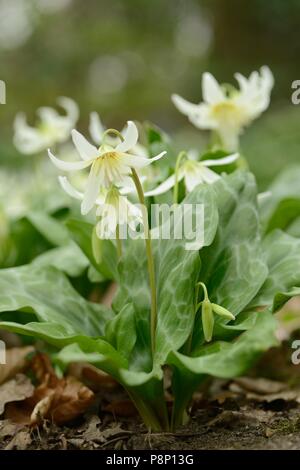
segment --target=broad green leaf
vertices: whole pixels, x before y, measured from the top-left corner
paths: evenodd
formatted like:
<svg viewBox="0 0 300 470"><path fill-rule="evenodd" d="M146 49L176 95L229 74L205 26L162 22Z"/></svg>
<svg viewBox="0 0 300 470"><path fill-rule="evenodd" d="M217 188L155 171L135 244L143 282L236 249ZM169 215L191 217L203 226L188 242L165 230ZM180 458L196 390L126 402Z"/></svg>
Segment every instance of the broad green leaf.
<svg viewBox="0 0 300 470"><path fill-rule="evenodd" d="M281 309L283 305L287 302L292 298L298 296L300 296L300 288L298 287L293 287L287 292L281 292L276 294L274 298L273 305L273 312L275 312ZM297 311L297 315L298 317L298 313Z"/></svg>
<svg viewBox="0 0 300 470"><path fill-rule="evenodd" d="M38 320L44 322L56 323L62 325L67 331L90 336L103 336L106 322L112 317L112 312L107 308L101 305L89 302L79 295L76 290L72 287L65 275L56 269L51 267L36 267L31 265L21 267L8 269L0 271L0 312L6 312L20 310L24 311L24 322L26 319L27 312L34 312Z"/></svg>
<svg viewBox="0 0 300 470"><path fill-rule="evenodd" d="M268 306L272 305L274 297L278 293L287 291L294 287L300 286L300 240L290 236L279 230L275 230L266 237L263 242L263 248L265 253L269 271L268 277L256 296L250 303L249 307L262 306Z"/></svg>
<svg viewBox="0 0 300 470"><path fill-rule="evenodd" d="M66 244L69 242L69 238L68 231L64 225L60 222L46 213L41 211L40 212L36 211L37 212L29 212L26 217L39 233L42 234L45 239L55 246L61 246Z"/></svg>
<svg viewBox="0 0 300 470"><path fill-rule="evenodd" d="M225 342L219 341L203 346L197 357L189 357L175 351L170 354L168 359L168 363L175 366L180 369L186 369L193 374L199 375L206 374L222 378L231 378L243 374L248 368L252 366L262 353L271 347L276 346L278 342L275 336L276 324L276 320L269 311L264 311L257 315L254 327L243 333L234 342Z"/></svg>
<svg viewBox="0 0 300 470"><path fill-rule="evenodd" d="M260 207L260 214L264 229L267 233L277 228L285 230L287 229L294 219L300 216L300 202L299 189L300 169L300 165L293 165L281 173L275 180L268 189L271 195L262 201Z"/></svg>
<svg viewBox="0 0 300 470"><path fill-rule="evenodd" d="M136 333L135 314L134 307L129 304L124 306L122 310L111 320L107 323L105 332L105 336L108 342L124 357L129 360L131 354L135 344L137 335Z"/></svg>
<svg viewBox="0 0 300 470"><path fill-rule="evenodd" d="M234 314L235 316L242 311L256 294L266 279L268 271L261 246L260 230L257 203L257 190L254 178L250 173L238 171L230 175L225 176L214 185L219 213L219 224L215 239L212 245L201 251L202 268L200 274L200 280L205 283L211 301L224 307Z"/></svg>
<svg viewBox="0 0 300 470"><path fill-rule="evenodd" d="M99 264L96 259L93 252L92 241L93 230L94 226L90 223L77 219L71 219L67 221L67 226L73 239L81 249L92 265L106 280L115 280L118 278L117 267L117 255L115 245L109 240L101 240L102 250L102 258Z"/></svg>
<svg viewBox="0 0 300 470"><path fill-rule="evenodd" d="M193 324L194 316L195 286L198 279L200 268L199 250L186 250L189 234L185 234L182 240L160 240L157 252L158 292L158 315L156 341L156 356L155 360L159 363L163 363L168 354L171 350L180 348L188 338ZM203 246L209 246L214 239L218 223L218 215L213 188L207 185L199 185L181 204L193 204L193 211L197 204L203 205L204 213L204 225L203 229L204 235ZM175 227L183 225L183 213L176 216Z"/></svg>
<svg viewBox="0 0 300 470"><path fill-rule="evenodd" d="M45 267L50 266L54 267L72 277L76 277L81 275L89 266L89 261L75 243L71 241L69 244L61 247L55 248L46 252L35 258L32 264L35 266Z"/></svg>

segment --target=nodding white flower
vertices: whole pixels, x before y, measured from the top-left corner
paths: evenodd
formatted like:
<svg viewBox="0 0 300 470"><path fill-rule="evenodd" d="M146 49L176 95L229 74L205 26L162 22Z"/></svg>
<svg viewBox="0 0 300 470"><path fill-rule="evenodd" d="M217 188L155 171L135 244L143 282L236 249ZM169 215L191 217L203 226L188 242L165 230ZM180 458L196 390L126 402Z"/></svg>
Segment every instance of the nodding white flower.
<svg viewBox="0 0 300 470"><path fill-rule="evenodd" d="M100 146L102 143L104 135L106 128L103 124L98 113L95 112L90 113L89 130L91 136L94 143ZM148 153L146 147L137 142L134 147L130 150L130 154L131 153L145 157L148 157ZM113 146L116 146L118 142L118 137L110 135L106 135L105 139L107 143ZM124 128L121 132L122 135L127 129Z"/></svg>
<svg viewBox="0 0 300 470"><path fill-rule="evenodd" d="M79 112L77 104L72 99L64 97L60 97L57 101L60 106L65 110L66 114L64 115L59 114L54 108L46 107L42 107L37 110L37 113L39 120L35 128L27 125L26 116L22 113L17 114L14 123L14 143L16 147L21 153L28 154L32 154L40 152L55 144L65 142L69 138L71 130L75 125L79 116Z"/></svg>
<svg viewBox="0 0 300 470"><path fill-rule="evenodd" d="M133 191L133 187L127 187L119 188L112 186L108 189L102 188L98 195L95 203L97 208L96 212L96 216L100 218L96 226L96 232L98 237L102 239L111 239L115 237L117 225L121 226L128 225L134 232L139 224L143 224L142 210L130 202L125 195ZM66 177L59 176L59 181L64 191L72 197L79 200L83 200L84 194L73 187Z"/></svg>
<svg viewBox="0 0 300 470"><path fill-rule="evenodd" d="M123 227L127 224L132 231L136 231L137 226L143 224L143 218L141 209L130 202L126 196L121 195L119 191L116 187L112 186L107 193L104 204L97 205L96 217L100 217L100 219L96 226L96 230L97 236L101 239L110 239L115 238L117 226Z"/></svg>
<svg viewBox="0 0 300 470"><path fill-rule="evenodd" d="M128 121L126 130L123 135L124 140L115 147L107 143L102 141L102 145L98 148L88 142L82 134L75 130L72 131L72 138L75 146L82 160L74 162L66 162L57 158L48 150L49 157L54 164L62 171L77 171L89 167L91 167L81 207L82 214L86 214L93 208L101 188L109 188L111 185L118 184L122 185L125 177L131 174L132 168L137 169L142 168L163 157L166 153L165 151L152 158L147 158L128 153L136 145L138 138L138 131L135 124L131 121Z"/></svg>
<svg viewBox="0 0 300 470"><path fill-rule="evenodd" d="M179 111L188 116L189 120L197 127L201 129L210 129L217 132L225 149L232 152L238 148L238 138L244 127L248 125L263 112L266 110L270 102L270 96L274 83L273 75L268 67L265 66L260 69L260 73L255 71L247 78L236 72L235 77L239 85L239 90L232 87L220 86L214 77L209 73L203 73L202 82L203 103L197 104L192 104L176 94L172 95L172 100Z"/></svg>
<svg viewBox="0 0 300 470"><path fill-rule="evenodd" d="M218 159L198 161L194 160L192 155L186 160L178 170L177 179L178 182L184 180L185 185L187 192L191 192L198 185L202 183L211 184L220 179L219 175L208 167L227 165L232 163L238 159L239 154L237 153ZM176 176L174 173L156 188L145 193L145 196L156 196L164 193L171 189L176 184Z"/></svg>

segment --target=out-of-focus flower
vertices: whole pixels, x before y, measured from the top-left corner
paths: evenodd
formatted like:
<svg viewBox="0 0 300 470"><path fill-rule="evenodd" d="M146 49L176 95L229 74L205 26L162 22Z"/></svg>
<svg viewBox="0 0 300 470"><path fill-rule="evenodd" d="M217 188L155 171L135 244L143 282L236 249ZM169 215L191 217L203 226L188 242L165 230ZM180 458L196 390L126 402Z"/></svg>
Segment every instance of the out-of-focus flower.
<svg viewBox="0 0 300 470"><path fill-rule="evenodd" d="M237 160L240 154L236 154L230 155L223 158L217 159L198 161L194 160L192 154L182 165L178 170L177 178L177 182L184 180L185 185L187 192L191 192L198 185L204 183L211 184L218 180L221 177L215 172L208 167L219 166L230 164ZM176 174L173 174L156 188L145 193L145 196L156 196L166 192L176 185Z"/></svg>
<svg viewBox="0 0 300 470"><path fill-rule="evenodd" d="M14 49L19 47L24 44L31 35L34 29L30 7L30 3L23 0L0 0L0 48L5 49Z"/></svg>
<svg viewBox="0 0 300 470"><path fill-rule="evenodd" d="M240 88L239 90L232 87L229 88L224 85L220 86L213 76L209 73L203 73L202 82L203 103L197 104L192 104L176 94L171 96L175 105L183 114L187 115L190 121L197 127L201 129L208 129L216 131L220 138L224 148L229 151L235 151L238 147L238 138L244 127L248 125L263 112L266 110L270 102L270 96L274 83L273 76L268 66L261 67L260 73L253 71L248 79L239 73L234 74Z"/></svg>
<svg viewBox="0 0 300 470"><path fill-rule="evenodd" d="M41 12L42 13L47 14L51 14L56 13L70 6L72 0L34 0L36 4L36 5Z"/></svg>
<svg viewBox="0 0 300 470"><path fill-rule="evenodd" d="M95 204L101 188L109 188L113 185L118 184L122 185L125 177L131 174L131 169L142 168L163 157L166 152L163 152L152 158L147 158L128 153L136 144L138 140L138 131L135 125L132 121L128 121L126 130L123 136L123 141L114 147L102 140L102 145L98 148L88 142L82 134L75 130L72 131L72 138L75 146L82 160L75 162L66 162L57 158L48 150L49 157L54 164L62 171L77 171L86 168L91 167L81 207L82 214L86 214L92 209Z"/></svg>
<svg viewBox="0 0 300 470"><path fill-rule="evenodd" d="M69 138L71 130L75 125L79 116L79 112L77 104L69 98L64 97L60 97L57 101L60 106L65 110L66 114L64 115L59 114L55 109L48 107L42 107L37 110L39 120L36 126L32 127L27 124L26 117L23 113L20 113L15 117L14 128L15 133L14 138L14 143L16 147L21 153L28 154L32 154L40 152L55 144L64 142Z"/></svg>

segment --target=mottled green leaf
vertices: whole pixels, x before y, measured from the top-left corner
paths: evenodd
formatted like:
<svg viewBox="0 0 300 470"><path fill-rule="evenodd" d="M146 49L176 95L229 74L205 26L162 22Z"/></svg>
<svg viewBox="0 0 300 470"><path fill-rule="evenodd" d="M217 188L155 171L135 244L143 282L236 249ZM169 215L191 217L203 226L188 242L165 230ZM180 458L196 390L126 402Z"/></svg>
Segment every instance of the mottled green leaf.
<svg viewBox="0 0 300 470"><path fill-rule="evenodd" d="M26 312L34 312L38 320L42 322L56 323L62 325L68 332L83 334L90 336L103 336L106 322L112 317L111 311L107 308L101 305L93 303L87 301L77 293L63 273L52 267L36 267L31 265L21 267L8 269L0 271L0 312L6 312L20 310L24 311L24 323L26 320Z"/></svg>
<svg viewBox="0 0 300 470"><path fill-rule="evenodd" d="M250 307L259 306L268 306L272 305L274 297L278 293L287 291L294 287L300 286L300 240L286 234L279 230L275 230L266 237L263 242L263 247L269 270L268 277L256 296L250 303Z"/></svg>

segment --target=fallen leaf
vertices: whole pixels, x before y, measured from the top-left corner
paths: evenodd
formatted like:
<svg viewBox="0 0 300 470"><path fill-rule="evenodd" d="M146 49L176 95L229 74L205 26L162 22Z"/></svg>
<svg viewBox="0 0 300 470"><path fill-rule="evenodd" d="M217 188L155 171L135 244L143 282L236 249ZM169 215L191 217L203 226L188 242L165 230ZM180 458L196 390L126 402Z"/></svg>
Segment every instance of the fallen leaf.
<svg viewBox="0 0 300 470"><path fill-rule="evenodd" d="M104 411L107 411L117 416L128 417L136 416L137 414L137 410L131 400L123 400L119 401L115 401L109 404L104 407Z"/></svg>
<svg viewBox="0 0 300 470"><path fill-rule="evenodd" d="M6 364L0 364L0 384L4 383L7 380L15 376L19 372L23 371L29 364L29 362L26 357L35 350L31 345L26 347L20 347L8 349L6 351Z"/></svg>
<svg viewBox="0 0 300 470"><path fill-rule="evenodd" d="M236 378L234 382L236 383L245 390L259 394L269 394L278 393L288 388L287 384L280 382L263 378L240 377Z"/></svg>
<svg viewBox="0 0 300 470"><path fill-rule="evenodd" d="M43 419L48 419L57 424L61 424L73 420L84 412L94 399L94 393L74 377L58 378L55 373L48 356L44 354L38 354L33 358L31 367L37 379L40 384L36 387L34 395L30 400L32 406L31 421L32 425L41 423Z"/></svg>
<svg viewBox="0 0 300 470"><path fill-rule="evenodd" d="M30 436L30 432L28 431L20 431L19 433L14 436L14 437L5 448L5 450L10 450L14 449L21 450L26 450L30 444L31 444L32 440Z"/></svg>
<svg viewBox="0 0 300 470"><path fill-rule="evenodd" d="M101 432L98 426L101 424L101 420L98 416L94 415L90 419L87 425L87 426L86 430L82 433L82 438L86 440L87 441L93 441L101 439Z"/></svg>
<svg viewBox="0 0 300 470"><path fill-rule="evenodd" d="M104 389L111 390L119 388L120 386L110 375L104 372L92 365L84 362L77 362L75 363L71 363L68 368L68 375L73 376L87 384L92 390L96 391L100 391Z"/></svg>
<svg viewBox="0 0 300 470"><path fill-rule="evenodd" d="M30 397L22 402L22 406L18 406L18 403L11 404L6 411L6 417L19 423L35 425L40 425L45 418L56 424L63 424L72 420L84 413L94 399L94 394L89 388L73 377L59 378L56 375L50 361L49 357L40 353L33 357L31 365L31 369L39 383Z"/></svg>
<svg viewBox="0 0 300 470"><path fill-rule="evenodd" d="M4 412L5 406L7 403L26 400L25 399L32 396L34 392L34 387L29 379L25 375L21 374L17 374L14 378L4 383L0 387L0 416Z"/></svg>
<svg viewBox="0 0 300 470"><path fill-rule="evenodd" d="M0 421L0 439L2 439L6 437L10 437L15 435L18 430L20 430L20 426L18 424L14 423L7 419Z"/></svg>

